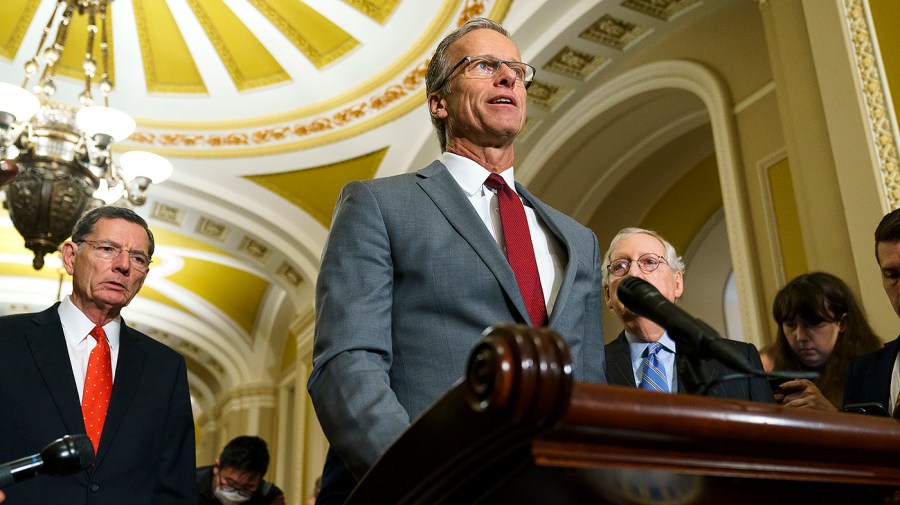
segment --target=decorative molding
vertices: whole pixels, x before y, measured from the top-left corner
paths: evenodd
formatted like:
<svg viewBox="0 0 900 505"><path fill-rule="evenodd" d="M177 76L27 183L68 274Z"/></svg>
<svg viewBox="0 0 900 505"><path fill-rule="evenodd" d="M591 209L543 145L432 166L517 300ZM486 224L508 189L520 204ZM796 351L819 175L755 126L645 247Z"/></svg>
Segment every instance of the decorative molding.
<svg viewBox="0 0 900 505"><path fill-rule="evenodd" d="M869 122L870 133L877 157L886 196L891 209L900 208L900 159L898 159L898 142L895 121L889 102L886 80L882 75L882 71L873 36L874 28L867 13L864 0L844 0L845 19L851 35L850 40L853 46L859 81L859 87L862 92Z"/></svg>
<svg viewBox="0 0 900 505"><path fill-rule="evenodd" d="M294 141L301 138L324 134L347 126L388 108L402 99L419 91L424 82L428 60L421 62L398 83L391 85L365 100L351 105L334 113L286 125L272 126L243 132L211 133L154 133L147 131L136 131L127 141L134 143L164 147L209 148L228 148L266 145Z"/></svg>
<svg viewBox="0 0 900 505"><path fill-rule="evenodd" d="M542 68L549 71L584 81L592 75L602 66L609 61L600 56L592 54L566 46L561 50Z"/></svg>
<svg viewBox="0 0 900 505"><path fill-rule="evenodd" d="M321 16L317 11L302 3L296 7L306 13L303 17L305 22L302 26L311 32L326 29L330 31L340 31L346 38L343 43L326 53L322 53L309 38L304 35L291 21L267 0L247 0L261 13L296 47L305 55L314 66L321 68L338 59L356 47L361 43L324 16ZM321 24L326 22L331 26L325 27Z"/></svg>
<svg viewBox="0 0 900 505"><path fill-rule="evenodd" d="M621 19L606 14L597 21L581 33L579 37L589 41L607 46L619 50L625 50L645 35L649 34L651 30L644 26Z"/></svg>
<svg viewBox="0 0 900 505"><path fill-rule="evenodd" d="M222 415L232 412L253 408L263 408L274 407L277 393L275 387L266 385L252 384L239 386L222 395L217 403Z"/></svg>
<svg viewBox="0 0 900 505"><path fill-rule="evenodd" d="M560 86L541 81L535 80L529 88L527 97L528 101L545 110L551 111L562 102L565 97L570 94L571 89L564 86Z"/></svg>
<svg viewBox="0 0 900 505"><path fill-rule="evenodd" d="M225 374L225 368L219 361L195 344L168 332L146 325L140 325L138 329L142 331L156 340L176 350L181 353L190 357L199 364L207 367L215 372L214 376L218 379Z"/></svg>
<svg viewBox="0 0 900 505"><path fill-rule="evenodd" d="M700 5L700 0L625 0L621 5L627 8L653 16L664 21L670 21L682 14L691 8Z"/></svg>
<svg viewBox="0 0 900 505"><path fill-rule="evenodd" d="M485 9L484 2L480 0L467 0L463 8L457 18L457 27L461 26L469 20L473 18L483 16Z"/></svg>
<svg viewBox="0 0 900 505"><path fill-rule="evenodd" d="M290 76L270 54L274 67L269 75L250 77L245 75L231 46L226 42L226 38L218 29L211 14L207 9L212 6L198 0L185 0L198 21L238 90L242 91L269 85L290 80ZM233 12L229 10L225 12Z"/></svg>
<svg viewBox="0 0 900 505"><path fill-rule="evenodd" d="M223 243L230 233L229 229L226 224L209 219L205 217L201 217L198 221L195 231L199 234L203 236Z"/></svg>
<svg viewBox="0 0 900 505"><path fill-rule="evenodd" d="M400 0L383 0L380 2L376 2L369 0L345 0L343 1L381 24L387 19L394 10L398 4Z"/></svg>
<svg viewBox="0 0 900 505"><path fill-rule="evenodd" d="M276 273L289 284L295 288L299 287L303 283L303 278L299 271L298 271L290 264L284 261Z"/></svg>
<svg viewBox="0 0 900 505"><path fill-rule="evenodd" d="M240 243L238 249L251 258L261 263L263 263L270 253L271 251L269 247L249 236L244 236Z"/></svg>
<svg viewBox="0 0 900 505"><path fill-rule="evenodd" d="M405 113L422 104L418 97L424 88L425 76L430 55L421 58L400 77L367 97L346 105L339 109L296 120L290 120L280 124L272 124L249 130L237 129L230 131L175 131L160 129L138 129L126 142L135 146L150 146L161 149L170 149L174 154L191 156L190 152L200 153L209 149L217 150L216 156L246 155L248 149L264 148L275 150L282 148L298 149L301 141L310 142L314 145L335 140L334 135L344 132L352 135L380 125L375 119L385 117L387 112ZM487 3L492 4L493 10L508 8L509 0L497 0L491 3L480 0L466 0L465 4L459 9L455 25L459 26L472 18L487 15ZM192 5L199 0L187 0ZM228 154L221 151L232 150Z"/></svg>
<svg viewBox="0 0 900 505"><path fill-rule="evenodd" d="M184 219L185 214L184 210L173 206L158 202L154 202L150 216L155 219L180 227Z"/></svg>
<svg viewBox="0 0 900 505"><path fill-rule="evenodd" d="M778 227L772 195L770 171L773 166L788 158L786 149L782 148L757 162L756 169L758 182L761 189L760 194L762 200L765 229L768 240L764 247L768 251L770 260L772 262L776 285L781 286L786 283L784 263L781 240L778 233Z"/></svg>

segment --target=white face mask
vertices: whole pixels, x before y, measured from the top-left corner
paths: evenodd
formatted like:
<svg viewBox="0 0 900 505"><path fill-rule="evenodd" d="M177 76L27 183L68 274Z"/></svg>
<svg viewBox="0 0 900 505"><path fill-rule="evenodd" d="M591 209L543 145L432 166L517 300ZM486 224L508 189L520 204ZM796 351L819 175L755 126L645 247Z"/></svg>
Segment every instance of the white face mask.
<svg viewBox="0 0 900 505"><path fill-rule="evenodd" d="M239 505L246 502L250 499L250 496L246 496L239 491L219 485L214 492L215 496L222 505Z"/></svg>

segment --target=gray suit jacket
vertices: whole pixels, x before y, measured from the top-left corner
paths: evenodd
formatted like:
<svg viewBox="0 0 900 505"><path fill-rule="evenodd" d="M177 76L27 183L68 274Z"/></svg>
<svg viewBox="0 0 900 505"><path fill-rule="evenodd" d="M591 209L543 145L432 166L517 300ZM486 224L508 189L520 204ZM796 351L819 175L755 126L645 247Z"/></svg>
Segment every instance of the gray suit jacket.
<svg viewBox="0 0 900 505"><path fill-rule="evenodd" d="M445 165L435 162L416 173L350 183L343 189L336 206L330 234L323 255L317 284L315 341L312 373L307 386L328 441L358 479L413 420L463 376L469 354L487 327L500 322L527 323L528 315L510 264ZM601 318L599 251L596 236L585 227L539 201L518 184L515 189L529 203L562 246L567 256L559 292L548 325L563 335L571 347L575 379L601 383L605 380Z"/></svg>
<svg viewBox="0 0 900 505"><path fill-rule="evenodd" d="M606 376L609 384L614 385L637 387L635 381L628 341L623 331L617 338L605 345L606 363ZM732 380L718 383L709 389L707 396L725 398L766 402L773 403L774 399L772 391L766 380L761 378ZM700 365L706 378L712 382L726 375L737 372L712 359L701 359ZM762 370L762 364L757 350L753 345L742 342L728 340L727 342L746 358L746 362L755 369ZM685 392L682 381L678 381L679 392Z"/></svg>

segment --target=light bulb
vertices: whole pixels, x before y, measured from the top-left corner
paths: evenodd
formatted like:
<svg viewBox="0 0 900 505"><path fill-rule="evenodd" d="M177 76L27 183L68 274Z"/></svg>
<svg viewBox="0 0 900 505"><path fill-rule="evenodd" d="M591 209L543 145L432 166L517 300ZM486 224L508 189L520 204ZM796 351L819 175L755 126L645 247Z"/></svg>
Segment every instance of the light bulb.
<svg viewBox="0 0 900 505"><path fill-rule="evenodd" d="M0 111L12 114L15 118L15 122L23 122L27 121L36 114L40 106L40 101L33 93L12 84L0 82Z"/></svg>

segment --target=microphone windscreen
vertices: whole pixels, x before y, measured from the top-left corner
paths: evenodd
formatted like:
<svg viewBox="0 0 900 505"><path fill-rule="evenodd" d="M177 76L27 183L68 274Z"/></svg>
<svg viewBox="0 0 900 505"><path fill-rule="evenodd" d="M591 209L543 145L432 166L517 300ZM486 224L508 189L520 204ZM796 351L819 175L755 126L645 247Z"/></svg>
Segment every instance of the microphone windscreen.
<svg viewBox="0 0 900 505"><path fill-rule="evenodd" d="M49 475L65 475L77 472L88 467L93 463L94 457L93 445L88 437L84 433L74 435L67 435L47 445L41 452L43 463L41 473Z"/></svg>
<svg viewBox="0 0 900 505"><path fill-rule="evenodd" d="M648 308L659 302L658 298L662 298L661 294L653 285L646 281L637 277L627 277L621 281L617 290L618 297L627 308L639 315L647 315Z"/></svg>

